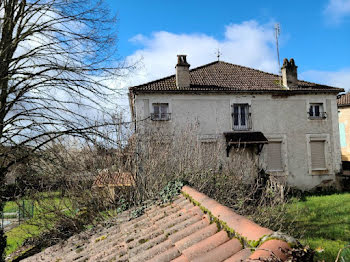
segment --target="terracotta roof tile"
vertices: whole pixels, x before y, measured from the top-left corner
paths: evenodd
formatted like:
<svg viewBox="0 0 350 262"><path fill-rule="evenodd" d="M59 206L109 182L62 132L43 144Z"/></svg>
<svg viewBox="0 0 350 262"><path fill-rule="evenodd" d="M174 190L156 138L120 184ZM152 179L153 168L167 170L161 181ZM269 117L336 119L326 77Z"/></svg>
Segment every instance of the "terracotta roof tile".
<svg viewBox="0 0 350 262"><path fill-rule="evenodd" d="M175 243L175 245L181 252L195 244L215 234L218 230L217 226L214 222L206 227L203 228L180 240Z"/></svg>
<svg viewBox="0 0 350 262"><path fill-rule="evenodd" d="M232 256L242 249L242 245L238 239L234 238L233 238L212 250L201 255L201 256L197 257L192 260L194 262L206 262L219 261L223 261L228 258Z"/></svg>
<svg viewBox="0 0 350 262"><path fill-rule="evenodd" d="M290 249L290 247L285 241L277 240L268 240L258 247L256 251L249 257L249 259L258 261L262 258L267 259L265 258L276 257L282 259L280 260L284 260L287 258L283 251L284 250L286 251Z"/></svg>
<svg viewBox="0 0 350 262"><path fill-rule="evenodd" d="M131 173L129 172L112 172L104 170L98 174L98 175L93 183L93 186L97 186L98 187L111 185L114 186L130 186L134 184L134 179Z"/></svg>
<svg viewBox="0 0 350 262"><path fill-rule="evenodd" d="M130 219L130 211L118 215L109 228L100 226L72 237L63 243L53 246L34 256L28 258L24 261L127 261L131 262L142 261L156 261L160 262L173 261L181 262L188 261L207 261L214 262L225 261L230 262L243 260L249 258L256 260L276 255L283 260L287 258L280 249L289 249L289 244L283 240L267 240L271 237L275 238L279 234L271 235L272 231L262 227L243 217L238 215L228 208L221 205L217 202L192 188L185 186L183 190L183 195L179 195L174 202L165 205L156 204L146 209L145 214L135 219ZM254 250L257 243L256 252L251 253L250 249Z"/></svg>
<svg viewBox="0 0 350 262"><path fill-rule="evenodd" d="M202 254L212 250L217 247L228 241L229 239L227 232L223 231L220 231L210 237L206 238L203 240L197 243L182 251L183 254L190 260L192 260L196 258L196 257L200 257Z"/></svg>
<svg viewBox="0 0 350 262"><path fill-rule="evenodd" d="M179 257L172 260L170 261L173 262L189 262L189 261L186 256L183 255L179 256Z"/></svg>
<svg viewBox="0 0 350 262"><path fill-rule="evenodd" d="M231 209L220 204L216 201L210 198L203 198L202 194L197 194L194 189L187 186L186 185L183 189L184 192L188 194L196 201L200 202L203 207L210 211L213 215L219 219L224 221L230 228L232 228L242 236L247 238L250 240L259 240L262 236L274 233L271 230L264 228L249 220L244 217L237 214Z"/></svg>
<svg viewBox="0 0 350 262"><path fill-rule="evenodd" d="M173 75L134 87L130 88L131 93L158 92L168 93L185 92L248 92L257 91L272 92L279 91L312 92L336 92L338 93L344 91L343 89L300 80L298 81L298 85L287 90L279 85L279 77L280 76L251 68L237 65L221 61L216 61L190 70L190 87L187 88L177 89L175 79L175 75Z"/></svg>
<svg viewBox="0 0 350 262"><path fill-rule="evenodd" d="M229 258L223 261L226 262L240 262L246 260L251 254L251 250L250 248L246 248L242 250L241 250Z"/></svg>
<svg viewBox="0 0 350 262"><path fill-rule="evenodd" d="M342 95L341 94L340 98L337 99L337 103L339 107L346 106L350 106L350 93L347 93Z"/></svg>

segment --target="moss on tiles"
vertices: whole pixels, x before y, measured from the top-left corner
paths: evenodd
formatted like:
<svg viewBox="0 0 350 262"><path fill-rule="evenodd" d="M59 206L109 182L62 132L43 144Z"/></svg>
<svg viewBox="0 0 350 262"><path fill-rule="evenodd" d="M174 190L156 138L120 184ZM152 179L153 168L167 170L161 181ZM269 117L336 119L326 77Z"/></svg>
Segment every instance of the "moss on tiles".
<svg viewBox="0 0 350 262"><path fill-rule="evenodd" d="M218 229L218 231L222 229L226 231L230 239L235 238L239 240L243 248L244 247L251 248L255 248L259 246L264 242L266 242L269 237L274 237L270 239L273 239L282 240L286 242L291 246L294 246L291 241L287 241L286 237L282 237L277 236L278 234L276 232L270 235L265 235L260 238L257 240L249 240L236 232L234 229L229 227L226 222L223 221L216 217L206 208L202 206L199 202L195 200L188 194L182 191L182 195L187 199L194 205L199 207L204 213L208 215L210 219L210 223L216 222Z"/></svg>
<svg viewBox="0 0 350 262"><path fill-rule="evenodd" d="M99 242L106 239L107 237L108 236L104 235L100 237L95 240L95 243Z"/></svg>
<svg viewBox="0 0 350 262"><path fill-rule="evenodd" d="M139 242L139 244L143 244L149 241L149 239L141 239L137 242Z"/></svg>
<svg viewBox="0 0 350 262"><path fill-rule="evenodd" d="M75 252L78 254L81 253L84 249L85 248L79 247L78 250L77 248Z"/></svg>

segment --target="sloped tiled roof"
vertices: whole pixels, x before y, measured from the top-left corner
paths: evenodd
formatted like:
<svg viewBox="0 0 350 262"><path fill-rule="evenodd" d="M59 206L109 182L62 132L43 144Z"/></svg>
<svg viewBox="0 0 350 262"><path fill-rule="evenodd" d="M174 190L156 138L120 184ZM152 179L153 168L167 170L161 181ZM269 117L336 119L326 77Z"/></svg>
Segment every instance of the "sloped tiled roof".
<svg viewBox="0 0 350 262"><path fill-rule="evenodd" d="M72 237L62 244L55 245L36 255L26 259L27 262L34 261L128 261L132 262L147 261L161 262L170 261L179 262L192 261L201 262L258 261L268 258L277 257L283 261L287 259L284 250L290 250L290 245L285 241L290 241L268 229L260 226L242 216L235 213L230 209L221 205L214 200L186 185L182 190L182 194L177 197L174 202L166 205L154 205L148 208L142 216L129 221L123 220L124 213L118 216L119 222L105 228L101 227L99 231L87 232Z"/></svg>
<svg viewBox="0 0 350 262"><path fill-rule="evenodd" d="M346 106L350 106L350 93L346 93L346 94L339 96L341 97L337 99L337 103L339 107Z"/></svg>
<svg viewBox="0 0 350 262"><path fill-rule="evenodd" d="M132 174L129 172L111 172L107 170L102 170L96 178L93 183L93 186L101 187L102 186L130 186L134 184L134 180Z"/></svg>
<svg viewBox="0 0 350 262"><path fill-rule="evenodd" d="M137 86L131 87L130 90L131 93L145 93L149 92L166 93L206 92L276 92L280 91L295 92L342 92L343 89L315 83L299 80L297 86L291 87L287 90L280 85L279 77L280 76L251 68L237 65L221 61L216 61L190 70L190 87L177 89L175 75L173 75L157 80Z"/></svg>

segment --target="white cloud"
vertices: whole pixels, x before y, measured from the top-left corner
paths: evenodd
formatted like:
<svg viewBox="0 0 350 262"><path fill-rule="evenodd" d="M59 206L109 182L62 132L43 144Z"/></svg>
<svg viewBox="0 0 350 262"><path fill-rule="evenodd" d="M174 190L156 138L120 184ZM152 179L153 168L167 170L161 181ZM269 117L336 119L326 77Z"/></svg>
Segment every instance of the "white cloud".
<svg viewBox="0 0 350 262"><path fill-rule="evenodd" d="M318 83L325 84L337 87L344 88L346 92L347 91L350 91L350 68L345 68L339 71L320 71L312 70L304 72L301 75L302 79Z"/></svg>
<svg viewBox="0 0 350 262"><path fill-rule="evenodd" d="M350 0L329 0L328 4L325 9L324 12L324 13L328 19L329 18L331 20L326 19L330 22L336 23L340 23L343 19L345 17L349 15L350 15Z"/></svg>
<svg viewBox="0 0 350 262"><path fill-rule="evenodd" d="M225 27L224 39L217 39L212 36L198 33L188 34L177 34L164 31L156 32L149 36L138 34L129 41L142 46L126 59L130 63L137 62L137 69L123 86L130 86L140 84L163 77L174 74L177 54L188 54L187 60L193 68L216 60L216 51L219 47L222 54L220 59L224 61L255 68L271 72L278 72L278 67L275 52L273 29L273 24L266 24L262 25L253 20L244 22L240 24L232 24Z"/></svg>

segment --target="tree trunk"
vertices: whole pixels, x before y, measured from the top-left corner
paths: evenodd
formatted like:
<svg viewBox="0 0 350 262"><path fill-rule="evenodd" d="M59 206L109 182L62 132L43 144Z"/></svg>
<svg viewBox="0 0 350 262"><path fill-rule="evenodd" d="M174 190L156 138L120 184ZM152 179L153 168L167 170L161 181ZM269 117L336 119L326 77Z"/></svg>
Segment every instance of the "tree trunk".
<svg viewBox="0 0 350 262"><path fill-rule="evenodd" d="M0 186L1 184L0 191L0 215L3 211L5 202L3 196L3 192L5 188L5 173L4 171L0 169ZM4 262L5 260L5 255L6 241L6 237L3 228L0 228L0 262Z"/></svg>

